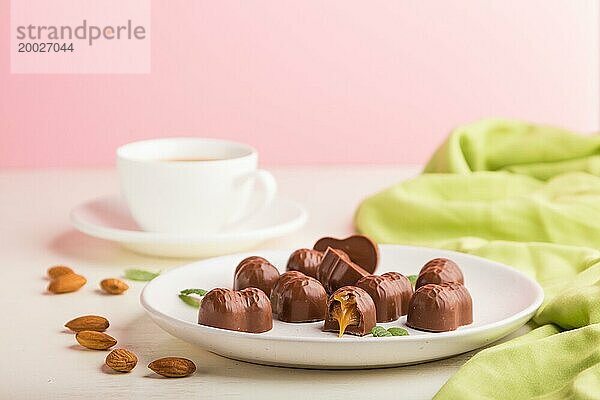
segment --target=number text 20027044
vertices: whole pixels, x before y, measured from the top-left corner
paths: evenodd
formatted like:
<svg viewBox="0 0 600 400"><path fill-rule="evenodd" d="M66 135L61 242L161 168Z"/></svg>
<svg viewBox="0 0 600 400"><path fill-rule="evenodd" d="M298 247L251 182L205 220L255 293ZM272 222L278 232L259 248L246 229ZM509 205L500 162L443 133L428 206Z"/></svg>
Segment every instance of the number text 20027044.
<svg viewBox="0 0 600 400"><path fill-rule="evenodd" d="M73 43L44 42L19 42L17 48L17 52L22 53L28 53L32 52L47 53L72 52L74 51Z"/></svg>

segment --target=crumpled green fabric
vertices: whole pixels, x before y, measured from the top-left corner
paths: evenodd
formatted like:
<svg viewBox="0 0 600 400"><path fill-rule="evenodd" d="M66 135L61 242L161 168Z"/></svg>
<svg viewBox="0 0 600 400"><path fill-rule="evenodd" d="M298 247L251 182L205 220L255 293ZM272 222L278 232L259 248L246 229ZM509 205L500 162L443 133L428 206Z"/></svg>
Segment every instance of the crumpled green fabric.
<svg viewBox="0 0 600 400"><path fill-rule="evenodd" d="M459 127L452 131L447 140L439 147L425 167L424 173L454 173L465 174L477 171L506 171L530 176L538 179L545 180L557 175L568 172L585 172L600 176L600 135L579 135L559 128L516 121L490 119L477 122Z"/></svg>
<svg viewBox="0 0 600 400"><path fill-rule="evenodd" d="M538 327L524 336L481 351L466 363L438 392L437 399L600 399L600 136L584 136L556 128L515 121L485 120L457 128L435 153L421 176L398 184L364 200L355 214L356 229L382 243L417 244L460 251L499 261L512 266L535 278L544 288L545 300L531 323Z"/></svg>

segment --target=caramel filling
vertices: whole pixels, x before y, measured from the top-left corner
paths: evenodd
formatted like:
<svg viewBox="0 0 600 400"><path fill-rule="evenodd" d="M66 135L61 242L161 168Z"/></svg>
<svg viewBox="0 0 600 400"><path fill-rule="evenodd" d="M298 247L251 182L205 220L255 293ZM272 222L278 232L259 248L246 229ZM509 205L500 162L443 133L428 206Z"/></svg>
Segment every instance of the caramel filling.
<svg viewBox="0 0 600 400"><path fill-rule="evenodd" d="M342 337L347 327L359 325L360 321L360 315L357 309L354 296L347 294L341 293L334 296L334 300L331 311L331 316L338 321L339 329L339 337Z"/></svg>

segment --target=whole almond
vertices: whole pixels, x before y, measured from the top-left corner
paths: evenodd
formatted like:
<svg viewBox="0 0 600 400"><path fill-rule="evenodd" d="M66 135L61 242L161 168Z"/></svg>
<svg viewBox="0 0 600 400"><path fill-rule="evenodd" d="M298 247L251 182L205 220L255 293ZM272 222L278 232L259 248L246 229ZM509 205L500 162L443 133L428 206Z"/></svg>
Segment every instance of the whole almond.
<svg viewBox="0 0 600 400"><path fill-rule="evenodd" d="M126 283L118 279L114 278L109 278L101 281L100 286L104 291L110 294L121 294L126 291L129 287Z"/></svg>
<svg viewBox="0 0 600 400"><path fill-rule="evenodd" d="M66 323L65 326L69 329L76 332L85 331L94 331L101 332L106 330L109 326L109 321L105 318L100 316L90 315L78 317Z"/></svg>
<svg viewBox="0 0 600 400"><path fill-rule="evenodd" d="M149 364L148 368L160 375L171 378L184 377L193 374L196 370L196 366L191 360L177 357L165 357L154 361Z"/></svg>
<svg viewBox="0 0 600 400"><path fill-rule="evenodd" d="M138 360L135 354L129 350L123 349L115 349L110 352L107 356L105 360L106 365L116 371L121 372L128 372L132 370L136 365Z"/></svg>
<svg viewBox="0 0 600 400"><path fill-rule="evenodd" d="M79 290L83 286L87 283L86 278L80 275L74 273L70 273L72 274L61 275L51 281L48 287L48 291L57 294L72 292Z"/></svg>
<svg viewBox="0 0 600 400"><path fill-rule="evenodd" d="M75 272L69 267L62 265L57 265L48 269L47 273L50 279L54 279L62 275L71 274Z"/></svg>
<svg viewBox="0 0 600 400"><path fill-rule="evenodd" d="M84 347L95 350L106 350L115 345L116 345L117 341L109 335L105 333L93 331L81 331L76 334L76 340Z"/></svg>

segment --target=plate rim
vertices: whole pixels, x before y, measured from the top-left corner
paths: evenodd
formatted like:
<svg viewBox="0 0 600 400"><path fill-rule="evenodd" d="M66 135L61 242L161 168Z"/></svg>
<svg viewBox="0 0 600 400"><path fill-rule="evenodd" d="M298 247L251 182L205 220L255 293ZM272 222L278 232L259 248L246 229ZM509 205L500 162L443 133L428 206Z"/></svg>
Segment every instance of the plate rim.
<svg viewBox="0 0 600 400"><path fill-rule="evenodd" d="M308 221L308 212L306 208L297 202L280 195L277 196L275 202L284 202L296 209L299 215L283 223L258 229L227 233L179 234L156 232L138 231L114 228L92 224L81 219L77 215L78 210L89 204L102 200L120 198L120 195L105 195L95 197L79 204L72 208L69 215L72 225L78 230L88 235L111 241L138 244L145 244L159 242L166 244L176 244L214 242L228 242L233 240L237 241L250 239L263 240L284 235L302 227Z"/></svg>
<svg viewBox="0 0 600 400"><path fill-rule="evenodd" d="M353 344L359 342L383 342L381 337L356 337L352 336L347 339L341 339L327 336L319 337L292 337L284 335L267 335L235 331L202 325L174 317L155 309L146 299L148 288L153 286L163 277L183 268L190 268L194 265L211 260L236 256L240 258L257 253L251 252L237 253L204 259L182 265L165 272L146 284L140 294L140 303L146 312L150 315L152 319L157 318L165 319L176 324L183 324L192 328L220 334L229 337L244 338L263 341L346 344ZM543 302L544 298L543 288L536 281L520 271L505 264L470 254L449 250L420 246L393 244L378 244L383 247L398 247L416 250L438 250L450 255L454 254L477 260L483 260L491 264L495 268L500 268L516 274L529 283L537 291L534 301L524 309L510 316L491 323L476 327L466 327L462 329L446 332L438 332L425 336L419 335L395 336L382 338L389 341L396 341L401 340L407 342L438 341L468 335L475 335L482 332L491 331L501 326L508 326L526 317L530 317L536 312ZM268 250L257 250L264 252L274 252L285 251L289 249L272 249Z"/></svg>

